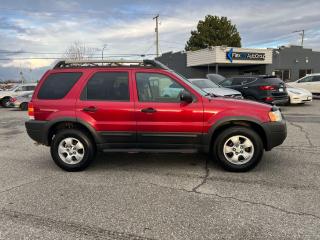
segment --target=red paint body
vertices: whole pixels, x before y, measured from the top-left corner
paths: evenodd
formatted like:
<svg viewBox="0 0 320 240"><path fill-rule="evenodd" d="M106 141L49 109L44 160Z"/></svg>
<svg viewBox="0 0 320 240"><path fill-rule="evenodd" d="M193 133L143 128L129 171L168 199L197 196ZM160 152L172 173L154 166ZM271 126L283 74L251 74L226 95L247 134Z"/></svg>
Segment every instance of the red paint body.
<svg viewBox="0 0 320 240"><path fill-rule="evenodd" d="M57 69L49 70L42 78L35 91L32 101L34 108L34 114L35 120L41 120L48 121L66 117L75 118L82 120L90 124L96 131L143 132L174 132L207 133L211 127L220 119L225 117L244 116L255 119L260 122L270 122L268 115L271 106L250 101L224 98L216 98L204 97L175 75L168 71L161 69L135 68L128 68L120 67L118 68L92 68L70 69ZM189 104L181 103L138 102L138 97L135 76L135 72L145 72L160 73L169 76L183 86L196 97L196 101ZM113 71L128 72L129 76L130 98L130 102L106 101L82 101L79 97L89 78L98 71L101 72ZM63 99L57 100L41 100L36 97L42 84L49 74L58 72L81 72L83 73L80 79ZM140 109L151 107L158 111L154 113L143 113ZM82 108L95 107L99 110L92 113L84 112Z"/></svg>

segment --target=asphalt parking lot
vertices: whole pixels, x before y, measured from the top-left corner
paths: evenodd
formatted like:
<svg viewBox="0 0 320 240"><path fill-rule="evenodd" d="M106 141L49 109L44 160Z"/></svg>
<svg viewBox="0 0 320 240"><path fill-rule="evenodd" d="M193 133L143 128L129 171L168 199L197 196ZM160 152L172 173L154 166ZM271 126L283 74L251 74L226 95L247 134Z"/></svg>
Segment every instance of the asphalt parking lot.
<svg viewBox="0 0 320 240"><path fill-rule="evenodd" d="M304 106L295 106L281 107L288 122L288 137L284 144L266 153L260 165L252 171L245 173L232 173L226 172L204 155L178 154L99 154L93 165L84 172L70 173L60 170L52 161L47 147L34 145L25 132L24 122L27 118L26 113L12 109L0 109L0 239L163 239L320 239L320 100L316 100L311 104Z"/></svg>

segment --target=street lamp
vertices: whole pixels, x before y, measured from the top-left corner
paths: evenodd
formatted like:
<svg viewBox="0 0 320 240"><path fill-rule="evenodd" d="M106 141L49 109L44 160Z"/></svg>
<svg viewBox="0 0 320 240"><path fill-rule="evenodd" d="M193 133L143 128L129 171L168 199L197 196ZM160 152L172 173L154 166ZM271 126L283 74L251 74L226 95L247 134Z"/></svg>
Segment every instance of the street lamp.
<svg viewBox="0 0 320 240"><path fill-rule="evenodd" d="M107 44L104 44L102 50L102 61L104 57L104 51L107 46Z"/></svg>

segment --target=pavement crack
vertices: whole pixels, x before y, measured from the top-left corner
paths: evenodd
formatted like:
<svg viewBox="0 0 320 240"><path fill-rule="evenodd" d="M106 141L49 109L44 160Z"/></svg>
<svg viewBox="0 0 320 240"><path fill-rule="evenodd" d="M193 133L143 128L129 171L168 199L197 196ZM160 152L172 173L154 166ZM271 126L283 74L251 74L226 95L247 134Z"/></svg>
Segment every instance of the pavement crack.
<svg viewBox="0 0 320 240"><path fill-rule="evenodd" d="M308 142L311 147L315 147L314 146L311 140L308 132L300 125L296 123L290 122L289 122L291 125L297 128L304 134L306 139L307 139Z"/></svg>
<svg viewBox="0 0 320 240"><path fill-rule="evenodd" d="M198 193L198 189L206 183L208 179L209 175L208 159L209 158L206 158L205 165L205 174L200 183L201 184L196 185L192 190L192 192Z"/></svg>
<svg viewBox="0 0 320 240"><path fill-rule="evenodd" d="M292 211L266 203L253 201L247 200L242 199L230 196L225 196L215 193L209 193L201 192L194 188L192 190L188 190L183 188L176 188L167 186L159 185L154 183L150 183L142 182L140 183L147 184L157 186L163 188L190 193L191 193L208 196L211 197L216 197L222 199L232 200L241 203L248 204L265 207L270 208L277 211L290 215L293 215L303 217L311 217L320 220L320 216L313 214L309 213ZM197 186L198 188L205 183L202 183Z"/></svg>

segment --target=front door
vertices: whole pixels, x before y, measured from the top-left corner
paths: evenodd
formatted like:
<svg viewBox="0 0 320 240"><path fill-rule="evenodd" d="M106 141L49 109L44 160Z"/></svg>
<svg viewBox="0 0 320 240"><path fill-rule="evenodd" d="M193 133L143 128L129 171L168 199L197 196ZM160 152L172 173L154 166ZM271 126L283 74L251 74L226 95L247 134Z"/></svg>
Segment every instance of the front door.
<svg viewBox="0 0 320 240"><path fill-rule="evenodd" d="M154 72L146 70L142 70L134 72L135 85L136 89L135 94L136 105L135 106L135 111L137 122L137 138L138 146L145 148L185 148L189 149L198 147L201 142L203 127L203 109L201 97L196 93L184 82L173 75ZM191 103L185 103L180 101L180 95L181 91L187 91L194 95L194 101Z"/></svg>
<svg viewBox="0 0 320 240"><path fill-rule="evenodd" d="M134 113L134 103L131 89L132 87L131 81L129 81L129 71L117 71L110 69L113 71L107 71L109 70L95 72L87 81L83 88L81 96L77 103L77 118L84 120L94 127L105 145L105 148L126 148L135 147L136 139L136 123Z"/></svg>

